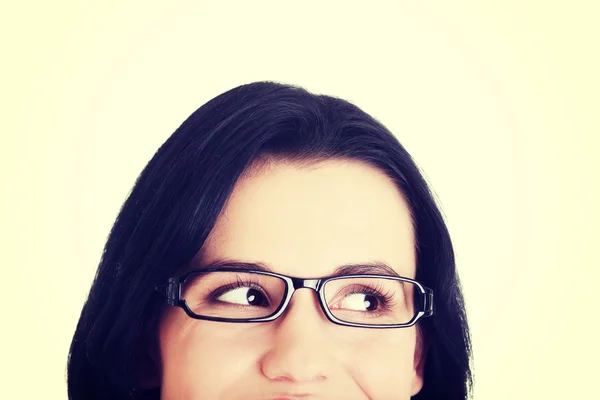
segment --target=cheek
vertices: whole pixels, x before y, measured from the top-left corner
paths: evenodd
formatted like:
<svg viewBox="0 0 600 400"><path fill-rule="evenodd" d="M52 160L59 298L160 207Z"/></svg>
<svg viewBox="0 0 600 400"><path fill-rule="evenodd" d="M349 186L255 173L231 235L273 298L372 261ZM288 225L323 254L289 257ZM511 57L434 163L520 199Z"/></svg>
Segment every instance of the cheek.
<svg viewBox="0 0 600 400"><path fill-rule="evenodd" d="M347 361L347 365L351 366L354 379L372 399L408 399L412 384L416 338L416 331L412 328L397 329L393 329L383 332L378 332L369 339L354 343L352 347L357 350L352 352L352 359Z"/></svg>
<svg viewBox="0 0 600 400"><path fill-rule="evenodd" d="M182 320L177 318L165 323L160 335L162 370L162 399L199 398L213 399L220 398L228 398L228 391L246 381L257 372L256 360L260 351L260 342L240 331L245 327L235 324L222 324L205 321L195 321L184 316Z"/></svg>
<svg viewBox="0 0 600 400"><path fill-rule="evenodd" d="M169 400L189 398L210 399L224 399L245 398L240 388L268 383L262 376L260 364L261 356L269 352L273 345L271 332L268 325L250 327L243 324L227 324L189 319L182 311L176 310L173 314L161 322L160 343L162 367L162 400ZM395 399L409 399L412 382L416 332L413 328L382 330L350 330L332 326L332 345L330 350L336 361L334 375L329 383L335 387L332 393L341 393L348 389L351 395L338 398L362 398L355 395L361 392L370 398L378 400Z"/></svg>

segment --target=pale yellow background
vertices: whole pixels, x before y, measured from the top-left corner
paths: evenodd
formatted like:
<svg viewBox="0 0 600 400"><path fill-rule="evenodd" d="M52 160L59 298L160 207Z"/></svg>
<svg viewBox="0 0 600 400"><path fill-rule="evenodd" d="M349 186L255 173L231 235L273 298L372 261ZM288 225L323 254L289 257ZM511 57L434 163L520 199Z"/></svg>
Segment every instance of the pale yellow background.
<svg viewBox="0 0 600 400"><path fill-rule="evenodd" d="M66 399L65 369L68 346L112 222L136 178L155 151L189 114L212 97L239 84L266 79L293 83L351 100L388 126L413 155L437 193L455 244L473 334L476 400L595 398L600 368L598 223L599 81L599 15L596 2L552 1L437 2L355 1L55 1L5 3L0 11L1 64L1 154L0 397L8 399Z"/></svg>

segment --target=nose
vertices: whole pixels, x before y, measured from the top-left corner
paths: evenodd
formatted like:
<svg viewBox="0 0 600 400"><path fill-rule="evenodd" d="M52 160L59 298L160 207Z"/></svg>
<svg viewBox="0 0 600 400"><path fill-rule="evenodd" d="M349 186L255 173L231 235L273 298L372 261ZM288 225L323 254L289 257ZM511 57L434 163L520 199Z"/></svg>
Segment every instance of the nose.
<svg viewBox="0 0 600 400"><path fill-rule="evenodd" d="M273 346L264 356L261 361L261 368L264 375L271 380L301 383L310 383L328 379L333 364L329 352L331 348L328 344L329 338L327 334L328 322L319 305L316 293L308 289L300 289L295 292L285 313L273 322Z"/></svg>

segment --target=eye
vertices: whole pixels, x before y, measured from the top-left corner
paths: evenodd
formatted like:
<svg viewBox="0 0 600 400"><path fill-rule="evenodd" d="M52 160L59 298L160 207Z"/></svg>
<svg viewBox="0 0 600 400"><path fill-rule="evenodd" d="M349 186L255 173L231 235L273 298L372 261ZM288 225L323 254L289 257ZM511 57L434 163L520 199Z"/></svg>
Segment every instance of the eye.
<svg viewBox="0 0 600 400"><path fill-rule="evenodd" d="M362 293L350 293L342 299L339 303L334 305L333 308L338 309L343 309L357 311L375 311L379 308L380 300L375 296L370 294Z"/></svg>
<svg viewBox="0 0 600 400"><path fill-rule="evenodd" d="M265 307L269 306L266 296L261 291L256 288L250 287L239 287L232 289L228 290L217 297L216 298L217 301L236 304L243 305Z"/></svg>

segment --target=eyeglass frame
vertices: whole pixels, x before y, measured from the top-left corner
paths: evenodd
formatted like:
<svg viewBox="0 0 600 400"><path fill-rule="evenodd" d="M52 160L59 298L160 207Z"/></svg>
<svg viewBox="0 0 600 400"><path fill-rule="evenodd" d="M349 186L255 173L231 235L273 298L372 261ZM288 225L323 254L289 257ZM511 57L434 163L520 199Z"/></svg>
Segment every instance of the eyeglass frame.
<svg viewBox="0 0 600 400"><path fill-rule="evenodd" d="M220 268L205 268L192 270L180 276L169 278L166 284L156 286L154 290L162 294L165 298L168 305L179 307L183 309L190 318L201 320L207 320L221 322L244 323L271 322L280 317L287 309L294 293L299 289L305 288L314 290L318 295L319 303L328 320L335 324L345 326L365 328L404 328L413 326L420 318L431 317L434 313L433 290L412 279L400 276L391 275L365 274L338 275L319 278L299 278L268 271L239 268ZM273 313L265 317L256 318L238 319L200 315L193 312L182 297L182 286L190 276L212 272L240 272L271 276L283 280L286 285L283 300ZM421 308L408 323L401 324L363 324L344 321L335 317L326 304L324 286L331 281L351 278L382 278L412 283L419 289L424 300Z"/></svg>

